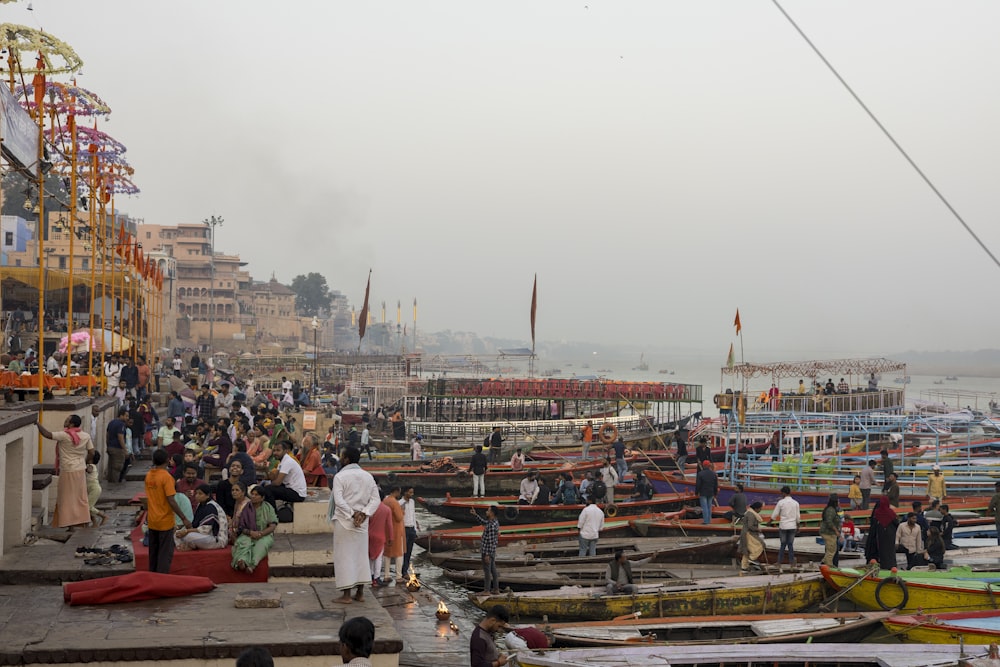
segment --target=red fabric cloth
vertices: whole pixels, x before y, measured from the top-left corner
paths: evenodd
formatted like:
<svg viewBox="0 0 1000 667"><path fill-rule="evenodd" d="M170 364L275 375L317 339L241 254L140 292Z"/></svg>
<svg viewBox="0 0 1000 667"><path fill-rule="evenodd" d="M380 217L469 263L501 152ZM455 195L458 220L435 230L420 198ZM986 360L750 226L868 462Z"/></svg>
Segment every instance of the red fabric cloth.
<svg viewBox="0 0 1000 667"><path fill-rule="evenodd" d="M233 569L231 562L232 556L230 547L212 550L175 551L170 568L170 575L199 575L208 578L216 584L228 583L267 582L269 575L268 558L263 559L251 574ZM132 531L130 536L133 546L135 568L137 572L149 569L148 548L142 545L143 534L140 526Z"/></svg>
<svg viewBox="0 0 1000 667"><path fill-rule="evenodd" d="M544 649L549 648L549 644L548 639L545 634L536 628L532 627L516 627L511 629L515 634L524 639L530 649Z"/></svg>
<svg viewBox="0 0 1000 667"><path fill-rule="evenodd" d="M178 597L207 592L216 587L210 578L199 576L184 576L138 571L130 574L63 584L64 601L71 605L91 605L138 601L168 597Z"/></svg>

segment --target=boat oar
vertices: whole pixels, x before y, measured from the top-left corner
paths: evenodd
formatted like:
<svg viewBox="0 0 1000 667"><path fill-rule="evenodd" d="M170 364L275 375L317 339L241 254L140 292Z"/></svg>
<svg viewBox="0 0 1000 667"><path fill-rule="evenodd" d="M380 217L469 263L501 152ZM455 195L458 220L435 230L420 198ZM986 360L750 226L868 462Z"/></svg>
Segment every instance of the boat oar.
<svg viewBox="0 0 1000 667"><path fill-rule="evenodd" d="M535 438L535 436L525 431L509 420L503 419L512 429L522 434L527 442L539 445L544 448L555 454L566 463L573 464L570 460L561 454L555 449Z"/></svg>
<svg viewBox="0 0 1000 667"><path fill-rule="evenodd" d="M674 493L678 493L669 477L643 449L637 447L637 449L657 471L664 475L664 477ZM662 447L666 450L667 448L662 436L649 426L649 428ZM638 412L635 407L629 399L623 395L619 393L619 396L632 408L634 412ZM680 471L683 475L683 470Z"/></svg>

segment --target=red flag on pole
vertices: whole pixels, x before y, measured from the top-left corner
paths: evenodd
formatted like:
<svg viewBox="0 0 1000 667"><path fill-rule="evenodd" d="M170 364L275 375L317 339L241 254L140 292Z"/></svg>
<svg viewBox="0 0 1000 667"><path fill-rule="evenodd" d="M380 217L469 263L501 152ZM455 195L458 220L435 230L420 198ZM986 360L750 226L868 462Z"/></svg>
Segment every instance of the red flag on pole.
<svg viewBox="0 0 1000 667"><path fill-rule="evenodd" d="M119 227L118 241L116 245L115 251L119 256L124 257L128 243L125 230L123 225Z"/></svg>
<svg viewBox="0 0 1000 667"><path fill-rule="evenodd" d="M370 281L371 279L371 271L370 269L367 283L363 305L358 321L359 325L359 340L364 338L367 325L369 312Z"/></svg>
<svg viewBox="0 0 1000 667"><path fill-rule="evenodd" d="M739 311L737 308L734 324L736 330L736 334L739 335L741 331L741 323L740 318Z"/></svg>
<svg viewBox="0 0 1000 667"><path fill-rule="evenodd" d="M530 320L532 344L532 352L534 352L535 346L535 333L537 304L537 273L535 273L532 294L530 314Z"/></svg>

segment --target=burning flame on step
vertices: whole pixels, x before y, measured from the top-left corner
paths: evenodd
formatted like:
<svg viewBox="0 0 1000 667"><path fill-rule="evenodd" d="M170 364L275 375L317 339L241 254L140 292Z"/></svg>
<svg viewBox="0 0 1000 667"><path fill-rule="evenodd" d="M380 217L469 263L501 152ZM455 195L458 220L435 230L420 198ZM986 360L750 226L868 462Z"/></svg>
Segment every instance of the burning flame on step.
<svg viewBox="0 0 1000 667"><path fill-rule="evenodd" d="M451 614L448 608L442 599L440 600L437 607L436 616L439 621L445 621L449 619Z"/></svg>
<svg viewBox="0 0 1000 667"><path fill-rule="evenodd" d="M417 577L411 563L408 574L408 579L405 585L408 591L416 591L421 588L421 584Z"/></svg>

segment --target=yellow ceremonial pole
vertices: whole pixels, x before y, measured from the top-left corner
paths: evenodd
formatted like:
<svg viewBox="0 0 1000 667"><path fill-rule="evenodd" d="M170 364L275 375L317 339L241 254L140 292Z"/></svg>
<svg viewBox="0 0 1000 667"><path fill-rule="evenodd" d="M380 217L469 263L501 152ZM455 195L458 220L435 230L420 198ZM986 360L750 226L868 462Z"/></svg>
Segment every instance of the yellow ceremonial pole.
<svg viewBox="0 0 1000 667"><path fill-rule="evenodd" d="M42 165L44 154L44 101L45 79L41 73L44 68L44 62L40 56L36 62L37 72L33 81L38 129L37 159L38 213L36 229L36 237L38 248L38 312L36 321L38 328L38 346L36 356L44 354L45 276L43 230L45 210L44 199L44 183L45 175ZM38 382L39 422L42 421L44 410L44 377L39 363ZM42 463L43 451L43 438L40 430L38 436L38 463Z"/></svg>
<svg viewBox="0 0 1000 667"><path fill-rule="evenodd" d="M92 202L91 207L99 207L100 223L100 238L102 246L101 267L101 342L102 362L101 366L103 372L103 356L107 351L104 344L105 339L104 333L107 328L106 308L107 298L107 263L109 246L107 240L107 217L106 208L103 202L103 197L98 197L99 192L97 183L98 173L98 159L95 152L93 159L94 187L91 194ZM101 387L103 392L107 389L102 371ZM114 289L113 284L111 292L113 300ZM114 230L112 225L111 233L113 237ZM112 263L112 280L114 268ZM113 248L111 248L113 260ZM113 342L113 330L111 336ZM112 319L114 317L112 308Z"/></svg>
<svg viewBox="0 0 1000 667"><path fill-rule="evenodd" d="M99 239L96 229L97 222L96 215L94 193L96 189L97 149L96 145L90 144L87 150L92 154L90 180L90 204L88 210L89 237L91 245L90 287L89 328L90 340L88 354L88 373L89 379L87 389L87 395L92 397L94 377L93 355L95 343L94 336L94 318L96 306L96 263L97 243ZM102 309L103 307L103 285L102 287ZM77 196L74 191L73 196Z"/></svg>
<svg viewBox="0 0 1000 667"><path fill-rule="evenodd" d="M74 110L71 106L67 124L72 141L71 152L70 200L71 200L69 231L69 281L67 325L67 336L66 363L67 377L71 376L72 364L72 336L75 327L73 301L74 303L74 263L75 233L77 225L76 212L77 164L78 154L77 150L76 121Z"/></svg>

